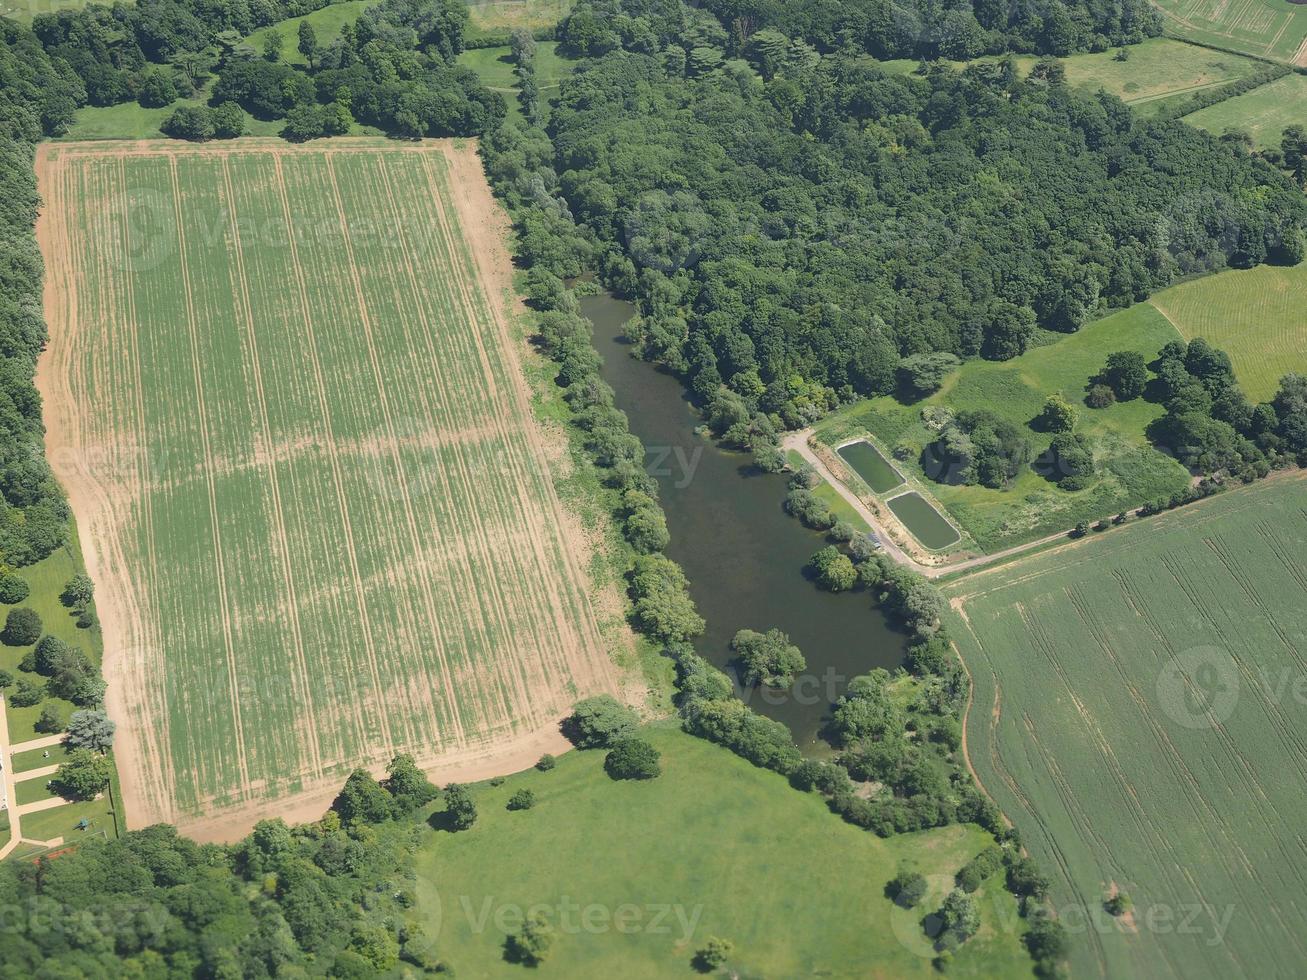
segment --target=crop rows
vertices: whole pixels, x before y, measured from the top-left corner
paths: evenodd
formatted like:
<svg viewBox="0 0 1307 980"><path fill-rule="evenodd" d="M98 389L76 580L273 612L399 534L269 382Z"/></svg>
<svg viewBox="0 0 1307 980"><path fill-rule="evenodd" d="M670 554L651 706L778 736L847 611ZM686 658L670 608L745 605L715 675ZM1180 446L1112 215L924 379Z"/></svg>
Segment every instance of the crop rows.
<svg viewBox="0 0 1307 980"><path fill-rule="evenodd" d="M215 150L59 148L44 170L52 222L71 247L71 267L53 271L66 316L54 317L52 354L70 403L66 458L89 462L61 473L95 554L91 566L115 610L104 616L113 695L127 745L120 753L132 822L268 812L268 799L324 792L356 765L378 766L404 750L429 767L488 755L517 736L547 731L578 692L611 686L607 656L591 610L576 537L561 514L510 336L465 239L468 195L449 174L459 151L440 144L387 148L354 142L310 151L258 144Z"/></svg>
<svg viewBox="0 0 1307 980"><path fill-rule="evenodd" d="M1296 817L1299 777L1307 767L1307 579L1301 557L1307 544L1304 481L1292 474L1014 565L968 577L950 587L960 617L955 626L977 690L968 721L971 758L985 786L1024 830L1027 844L1055 872L1054 903L1076 924L1075 969L1090 974L1191 977L1289 973L1307 953L1307 942L1291 924L1302 917L1307 851ZM1131 894L1135 919L1124 923L1101 914L1101 899L1115 885Z"/></svg>

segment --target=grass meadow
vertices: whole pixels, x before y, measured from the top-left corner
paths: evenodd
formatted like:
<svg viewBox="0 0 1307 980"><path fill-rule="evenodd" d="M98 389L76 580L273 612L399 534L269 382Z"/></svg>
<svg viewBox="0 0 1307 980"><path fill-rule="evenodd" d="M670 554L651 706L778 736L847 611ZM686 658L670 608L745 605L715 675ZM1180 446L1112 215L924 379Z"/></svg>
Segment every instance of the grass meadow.
<svg viewBox="0 0 1307 980"><path fill-rule="evenodd" d="M691 957L712 936L729 939L736 949L729 966L741 976L841 976L928 977L935 975L920 920L943 900L959 867L993 840L975 826L955 826L883 840L835 818L818 795L795 792L780 775L756 768L724 749L663 724L644 735L662 752L662 776L646 782L614 782L602 771L603 752L571 752L550 772L529 771L474 788L479 820L468 832L437 832L419 851L416 919L459 977L504 976L503 943L514 910L544 906L559 934L547 960L531 974L546 977L619 976L630 978L692 976ZM982 930L959 951L947 972L956 977L1031 976L1031 963L1020 943L1021 921L999 875L989 879L977 895ZM899 909L883 895L884 886L903 867L925 874L931 890L918 910ZM529 811L506 811L506 800L521 787L533 790L538 803ZM625 932L603 917L625 907L630 918ZM571 932L563 928L563 905L574 906ZM586 907L593 907L591 929L578 925Z"/></svg>
<svg viewBox="0 0 1307 980"><path fill-rule="evenodd" d="M1307 7L1282 0L1238 0L1232 3L1227 0L1156 0L1156 6L1164 12L1167 32L1198 42L1288 64L1307 65Z"/></svg>
<svg viewBox="0 0 1307 980"><path fill-rule="evenodd" d="M553 733L557 718L578 696L615 685L608 652L626 641L605 638L591 597L584 537L563 514L551 482L556 453L539 437L499 287L482 280L488 258L472 251L467 230L482 244L495 219L480 171L471 145L340 140L299 148L273 143L50 146L39 168L51 215L42 235L57 300L47 308L53 340L43 388L55 451L86 465L64 477L83 530L111 560L93 569L110 647L109 679L130 810L140 821L218 819L305 793L330 792L356 764L378 767L401 750L427 765L483 758L537 732ZM620 630L620 611L611 610L603 630Z"/></svg>
<svg viewBox="0 0 1307 980"><path fill-rule="evenodd" d="M1149 301L1166 315L1186 340L1200 336L1229 353L1238 381L1252 401L1265 401L1274 395L1281 377L1288 372L1307 373L1307 261L1291 267L1261 265L1251 270L1230 270L1175 286L1154 295Z"/></svg>
<svg viewBox="0 0 1307 980"><path fill-rule="evenodd" d="M1063 337L1006 362L970 360L946 379L941 391L907 406L888 396L862 401L829 417L816 427L817 438L830 445L868 431L890 450L901 443L911 447L910 459L896 464L937 499L983 551L995 551L1070 528L1081 520L1094 520L1183 488L1189 477L1179 464L1150 447L1143 433L1148 423L1163 414L1162 406L1140 399L1093 411L1082 403L1087 385L1113 350L1138 350L1151 360L1165 343L1178 337L1175 328L1149 304L1140 304L1090 324L1077 333ZM1068 493L1026 467L1007 489L939 484L926 478L919 463L920 452L934 436L921 419L922 409L932 404L960 410L988 409L1024 428L1038 416L1047 397L1058 392L1079 409L1078 429L1093 442L1100 478L1085 490ZM1036 455L1047 447L1052 435L1025 428Z"/></svg>
<svg viewBox="0 0 1307 980"><path fill-rule="evenodd" d="M1054 879L1053 900L1072 933L1074 975L1170 978L1293 975L1307 956L1307 941L1296 925L1307 880L1307 844L1300 833L1300 774L1307 765L1307 698L1303 697L1307 649L1307 481L1296 471L1158 517L1146 519L1002 568L967 576L950 584L952 632L974 679L974 700L966 723L970 757L985 787L1022 830L1024 841ZM1118 921L1101 913L1101 901L1112 887L1127 891L1134 903L1133 917Z"/></svg>
<svg viewBox="0 0 1307 980"><path fill-rule="evenodd" d="M1258 148L1278 148L1285 128L1291 125L1307 126L1307 76L1294 73L1287 75L1244 94L1220 102L1183 117L1184 122L1218 135L1229 129L1241 130L1250 134Z"/></svg>

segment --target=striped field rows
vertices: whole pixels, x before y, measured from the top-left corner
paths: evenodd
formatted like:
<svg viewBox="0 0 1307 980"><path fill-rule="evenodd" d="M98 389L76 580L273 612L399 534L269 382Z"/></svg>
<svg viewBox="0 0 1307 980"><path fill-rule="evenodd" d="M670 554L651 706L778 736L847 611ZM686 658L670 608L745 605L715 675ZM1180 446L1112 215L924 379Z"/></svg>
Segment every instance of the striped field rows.
<svg viewBox="0 0 1307 980"><path fill-rule="evenodd" d="M613 687L612 668L590 604L584 544L563 515L551 482L549 448L532 418L513 329L468 240L490 216L473 210L489 193L459 183L481 179L473 150L434 142L406 145L343 141L308 148L243 141L219 149L150 144L52 146L40 162L52 345L42 369L55 465L69 491L100 589L114 713L120 722L120 760L133 826L153 820L239 822L280 811L271 801L322 796L356 765L377 767L402 750L429 767L488 757L515 739L549 731L575 696Z"/></svg>

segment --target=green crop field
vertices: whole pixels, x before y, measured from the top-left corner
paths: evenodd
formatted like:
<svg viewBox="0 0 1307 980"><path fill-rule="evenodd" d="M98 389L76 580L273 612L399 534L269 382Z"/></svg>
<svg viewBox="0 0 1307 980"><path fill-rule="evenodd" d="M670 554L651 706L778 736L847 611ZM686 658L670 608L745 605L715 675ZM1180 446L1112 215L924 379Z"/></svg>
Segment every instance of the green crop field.
<svg viewBox="0 0 1307 980"><path fill-rule="evenodd" d="M1307 65L1307 7L1282 0L1238 0L1232 3L1227 0L1154 0L1155 5L1164 12L1168 32L1200 42L1290 64Z"/></svg>
<svg viewBox="0 0 1307 980"><path fill-rule="evenodd" d="M53 340L40 370L50 445L82 530L104 629L111 712L120 724L116 754L135 825L167 819L201 835L230 836L273 808L290 817L316 817L349 770L411 751L425 767L456 772L539 755L541 740L557 743L556 721L579 695L617 686L609 654L622 640L618 611L595 611L586 535L560 505L551 481L565 451L533 421L521 360L527 348L510 311L511 268L503 247L504 220L489 195L473 144L345 140L295 147L269 140L196 147L173 144L46 144L37 165L47 210L39 232L51 279L45 303Z"/></svg>
<svg viewBox="0 0 1307 980"><path fill-rule="evenodd" d="M908 406L888 396L860 402L838 412L817 426L816 437L830 446L868 431L891 450L901 443L912 448L908 459L895 465L937 499L983 551L994 551L1065 530L1082 520L1094 520L1183 488L1189 479L1181 465L1148 446L1143 432L1149 422L1163 414L1162 406L1140 399L1094 411L1083 404L1086 385L1101 369L1110 351L1138 350L1151 360L1165 343L1179 338L1174 327L1149 304L1140 304L1090 324L1078 332L1004 362L970 360L951 375L938 393ZM1078 430L1092 441L1100 477L1087 489L1073 493L1062 490L1026 467L1007 489L939 484L926 478L919 463L920 452L933 436L921 418L922 408L936 404L956 410L988 409L1024 428L1039 414L1048 395L1059 392L1079 410ZM1025 429L1036 454L1045 449L1052 435Z"/></svg>
<svg viewBox="0 0 1307 980"><path fill-rule="evenodd" d="M1258 148L1279 147L1284 129L1292 124L1307 127L1307 75L1289 74L1251 91L1215 104L1183 117L1185 122L1218 135L1230 128L1249 132Z"/></svg>
<svg viewBox="0 0 1307 980"><path fill-rule="evenodd" d="M975 683L967 727L970 756L984 785L1023 830L1024 841L1054 878L1054 902L1075 939L1072 969L1077 976L1206 977L1296 975L1307 953L1296 912L1307 884L1307 846L1300 829L1300 774L1307 765L1307 481L1296 471L989 572L976 573L949 585L954 634ZM1101 913L1102 896L1115 885L1134 901L1133 918L1123 922Z"/></svg>
<svg viewBox="0 0 1307 980"><path fill-rule="evenodd" d="M602 771L603 752L572 752L550 772L527 771L496 787L483 784L473 791L479 814L475 827L460 833L441 832L424 842L417 859L418 885L414 916L457 977L504 977L503 942L514 912L541 905L559 934L547 961L530 973L543 977L690 977L693 953L712 936L729 939L736 949L729 966L740 976L937 977L921 922L952 886L954 873L993 839L974 826L955 826L883 840L835 818L817 795L793 791L783 777L754 767L726 750L661 725L644 734L662 752L662 776L646 782L614 782ZM1032 964L1019 942L1023 924L998 874L977 893L982 930L958 951L947 972L956 977L1030 977ZM884 896L884 884L902 868L918 870L931 884L927 897L915 911L898 908ZM520 788L531 788L538 800L533 810L506 811L508 798Z"/></svg>
<svg viewBox="0 0 1307 980"><path fill-rule="evenodd" d="M1251 270L1231 270L1175 286L1153 296L1150 302L1166 315L1185 338L1201 337L1229 352L1238 380L1248 396L1255 401L1268 400L1275 394L1281 376L1292 371L1307 374L1307 262L1293 267L1260 266Z"/></svg>

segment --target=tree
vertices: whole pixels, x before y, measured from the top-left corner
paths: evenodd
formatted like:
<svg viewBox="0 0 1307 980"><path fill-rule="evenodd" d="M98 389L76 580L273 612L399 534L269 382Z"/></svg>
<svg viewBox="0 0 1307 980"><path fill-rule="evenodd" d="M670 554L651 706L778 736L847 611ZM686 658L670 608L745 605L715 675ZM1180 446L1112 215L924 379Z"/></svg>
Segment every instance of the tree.
<svg viewBox="0 0 1307 980"><path fill-rule="evenodd" d="M393 797L393 808L396 816L411 812L435 799L440 794L436 787L416 765L411 755L401 754L393 758L387 768L387 778L379 785Z"/></svg>
<svg viewBox="0 0 1307 980"><path fill-rule="evenodd" d="M444 794L446 824L452 830L459 831L469 829L477 820L477 811L475 803L467 789L460 784L451 783L445 787Z"/></svg>
<svg viewBox="0 0 1307 980"><path fill-rule="evenodd" d="M642 780L655 778L661 774L660 754L654 746L645 740L636 738L623 738L615 743L606 756L604 763L605 771L615 780L637 779Z"/></svg>
<svg viewBox="0 0 1307 980"><path fill-rule="evenodd" d="M947 375L959 366L960 362L956 355L943 351L910 355L901 360L898 367L899 375L906 389L917 397L923 397L939 389Z"/></svg>
<svg viewBox="0 0 1307 980"><path fill-rule="evenodd" d="M71 750L66 759L59 767L52 781L57 792L69 800L91 800L106 788L112 775L109 760L102 755L83 748Z"/></svg>
<svg viewBox="0 0 1307 980"><path fill-rule="evenodd" d="M633 710L610 695L602 694L577 702L572 713L562 724L563 733L579 748L600 748L612 746L617 740L634 735L640 720Z"/></svg>
<svg viewBox="0 0 1307 980"><path fill-rule="evenodd" d="M298 28L298 52L304 56L311 70L314 66L314 57L318 45L316 33L308 20L302 20Z"/></svg>
<svg viewBox="0 0 1307 980"><path fill-rule="evenodd" d="M347 827L365 824L377 824L389 820L393 813L393 801L391 796L365 769L357 768L348 777L341 791L333 802L331 809L338 814L342 824Z"/></svg>
<svg viewBox="0 0 1307 980"><path fill-rule="evenodd" d="M19 678L13 692L7 696L9 704L14 707L29 707L40 703L46 696L45 685L34 683L25 678Z"/></svg>
<svg viewBox="0 0 1307 980"><path fill-rule="evenodd" d="M61 713L55 704L46 704L42 709L37 720L34 725L36 731L45 734L52 734L63 730L64 724Z"/></svg>
<svg viewBox="0 0 1307 980"><path fill-rule="evenodd" d="M26 580L16 573L7 573L0 577L0 603L14 605L26 599L30 593L30 588Z"/></svg>
<svg viewBox="0 0 1307 980"><path fill-rule="evenodd" d="M273 28L266 33L262 42L262 54L264 59L269 62L276 62L280 60L284 45L284 37L280 30Z"/></svg>
<svg viewBox="0 0 1307 980"><path fill-rule="evenodd" d="M92 601L94 594L94 586L92 580L86 574L78 573L67 582L61 594L61 600L65 606L74 607L84 607Z"/></svg>
<svg viewBox="0 0 1307 980"><path fill-rule="evenodd" d="M809 561L808 568L819 587L832 592L848 591L857 584L857 571L849 557L832 545L824 548L815 553Z"/></svg>
<svg viewBox="0 0 1307 980"><path fill-rule="evenodd" d="M168 137L195 142L204 142L214 137L215 129L212 111L202 106L180 106L164 119L159 128Z"/></svg>
<svg viewBox="0 0 1307 980"><path fill-rule="evenodd" d="M551 754L547 753L542 755L535 765L536 769L543 772L549 771L555 768L557 763L555 757Z"/></svg>
<svg viewBox="0 0 1307 980"><path fill-rule="evenodd" d="M739 663L743 667L742 676L744 683L751 685L758 684L776 688L785 687L792 683L795 674L806 669L806 661L799 648L791 643L788 635L777 628L772 628L763 634L749 629L740 629L732 639L731 646Z"/></svg>
<svg viewBox="0 0 1307 980"><path fill-rule="evenodd" d="M144 74L137 98L140 105L144 107L160 107L169 105L177 99L178 95L171 72L161 67L156 67L149 70Z"/></svg>
<svg viewBox="0 0 1307 980"><path fill-rule="evenodd" d="M101 710L84 710L73 711L68 722L65 743L71 749L82 748L98 752L106 752L111 748L116 727L115 723Z"/></svg>
<svg viewBox="0 0 1307 980"><path fill-rule="evenodd" d="M720 968L726 963L733 952L734 946L730 941L714 936L710 936L705 945L696 951L692 965L700 972L711 972Z"/></svg>
<svg viewBox="0 0 1307 980"><path fill-rule="evenodd" d="M527 966L537 966L546 959L554 941L554 930L542 917L529 916L518 933L509 935L505 941L505 957L511 962L520 963Z"/></svg>
<svg viewBox="0 0 1307 980"><path fill-rule="evenodd" d="M7 670L0 669L0 692L12 686L15 679L13 674Z"/></svg>
<svg viewBox="0 0 1307 980"><path fill-rule="evenodd" d="M1113 390L1117 400L1128 401L1142 396L1147 386L1148 374L1146 363L1143 355L1135 351L1119 351L1109 354L1104 368L1098 379Z"/></svg>
<svg viewBox="0 0 1307 980"><path fill-rule="evenodd" d="M1116 396L1114 391L1108 384L1094 383L1089 388L1085 399L1086 403L1090 408L1099 409L1108 407L1116 402Z"/></svg>
<svg viewBox="0 0 1307 980"><path fill-rule="evenodd" d="M1049 396L1044 405L1039 417L1040 426L1044 431L1056 433L1063 433L1071 431L1075 426L1077 419L1077 411L1059 394L1055 393Z"/></svg>
<svg viewBox="0 0 1307 980"><path fill-rule="evenodd" d="M887 890L891 899L904 908L915 908L925 896L927 889L926 879L920 873L902 871L888 883Z"/></svg>
<svg viewBox="0 0 1307 980"><path fill-rule="evenodd" d="M0 638L8 646L26 646L36 643L41 637L43 625L39 615L33 610L27 607L20 607L9 611L5 626Z"/></svg>
<svg viewBox="0 0 1307 980"><path fill-rule="evenodd" d="M536 802L536 795L530 788L524 788L516 791L510 798L507 803L507 809L511 811L527 810L533 808Z"/></svg>
<svg viewBox="0 0 1307 980"><path fill-rule="evenodd" d="M245 128L245 112L236 102L228 101L215 106L211 111L211 115L214 137L221 139L229 139L241 136Z"/></svg>
<svg viewBox="0 0 1307 980"><path fill-rule="evenodd" d="M866 739L881 739L901 731L903 727L901 713L894 701L889 688L890 675L881 668L852 679L845 694L840 697L832 710L830 731L837 744L850 745Z"/></svg>
<svg viewBox="0 0 1307 980"><path fill-rule="evenodd" d="M980 922L979 911L973 899L963 891L955 889L947 896L937 914L941 924L941 931L936 944L941 948L946 948L963 943L978 931Z"/></svg>

